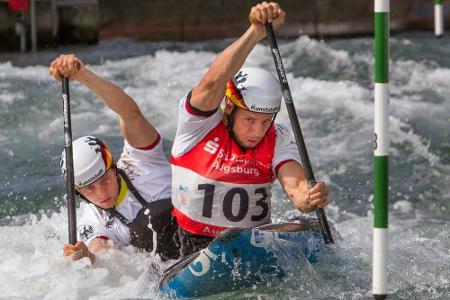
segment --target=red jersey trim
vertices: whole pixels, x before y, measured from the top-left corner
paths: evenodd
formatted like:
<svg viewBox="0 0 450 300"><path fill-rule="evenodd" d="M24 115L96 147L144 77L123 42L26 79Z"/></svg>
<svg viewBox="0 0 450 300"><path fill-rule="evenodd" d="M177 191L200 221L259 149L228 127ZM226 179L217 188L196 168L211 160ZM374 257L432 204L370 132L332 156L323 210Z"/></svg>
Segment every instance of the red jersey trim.
<svg viewBox="0 0 450 300"><path fill-rule="evenodd" d="M147 146L143 147L139 147L136 149L143 150L151 150L155 148L157 146L161 139L161 137L158 132L156 140L151 144Z"/></svg>
<svg viewBox="0 0 450 300"><path fill-rule="evenodd" d="M292 161L296 161L293 159L288 159L283 161L282 161L277 165L275 169L275 173L276 177L278 177L278 173L280 168L287 163Z"/></svg>
<svg viewBox="0 0 450 300"><path fill-rule="evenodd" d="M187 95L185 103L185 110L190 114L196 116L209 117L213 115L217 110L218 108L215 109L210 111L203 111L199 109L194 107L190 102L191 97L192 95L192 91Z"/></svg>
<svg viewBox="0 0 450 300"><path fill-rule="evenodd" d="M203 236L215 237L223 231L229 228L228 227L214 226L215 225L206 224L199 222L193 220L188 217L175 208L174 208L172 213L175 217L179 226L190 233Z"/></svg>

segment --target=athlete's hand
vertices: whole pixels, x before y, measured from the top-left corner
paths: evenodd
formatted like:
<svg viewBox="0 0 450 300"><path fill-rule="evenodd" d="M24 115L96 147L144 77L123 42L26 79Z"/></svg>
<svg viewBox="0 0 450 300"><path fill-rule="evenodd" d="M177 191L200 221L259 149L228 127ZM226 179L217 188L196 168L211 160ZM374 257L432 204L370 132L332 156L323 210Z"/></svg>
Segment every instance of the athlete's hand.
<svg viewBox="0 0 450 300"><path fill-rule="evenodd" d="M251 23L253 28L257 33L259 38L262 39L266 36L265 22L272 23L273 29L275 30L284 23L286 14L280 7L278 3L274 2L267 3L265 1L252 7L249 15L249 19Z"/></svg>
<svg viewBox="0 0 450 300"><path fill-rule="evenodd" d="M63 76L68 77L71 79L77 79L81 72L79 71L84 71L84 63L78 58L72 54L65 55L67 54L62 54L51 63L49 70L50 75L54 77L56 80L60 81Z"/></svg>
<svg viewBox="0 0 450 300"><path fill-rule="evenodd" d="M95 255L91 252L90 252L88 248L82 241L78 242L74 245L70 244L65 244L63 250L63 255L69 258L70 260L75 261L79 260L85 257L89 258L91 262L91 264L94 264L95 260Z"/></svg>
<svg viewBox="0 0 450 300"><path fill-rule="evenodd" d="M315 207L323 208L327 206L328 204L328 189L325 183L323 182L317 182L315 186L308 190L305 194L305 202L309 205Z"/></svg>

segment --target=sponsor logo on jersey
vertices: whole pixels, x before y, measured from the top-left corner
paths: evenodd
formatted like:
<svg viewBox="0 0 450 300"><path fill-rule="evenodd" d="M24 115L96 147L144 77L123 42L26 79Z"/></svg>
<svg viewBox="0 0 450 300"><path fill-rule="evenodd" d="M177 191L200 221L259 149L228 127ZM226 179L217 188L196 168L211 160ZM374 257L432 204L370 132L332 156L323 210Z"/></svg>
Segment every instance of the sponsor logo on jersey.
<svg viewBox="0 0 450 300"><path fill-rule="evenodd" d="M216 137L212 140L207 141L203 149L207 152L211 154L215 154L217 151L219 147L219 142L218 144L219 139L220 138Z"/></svg>
<svg viewBox="0 0 450 300"><path fill-rule="evenodd" d="M269 169L271 168L271 164L266 164L258 160L253 159L239 156L233 153L227 153L224 149L220 149L216 159L214 160L213 164L213 168L226 174L242 174L260 176L260 168Z"/></svg>
<svg viewBox="0 0 450 300"><path fill-rule="evenodd" d="M94 232L94 230L92 226L90 225L81 225L78 230L80 238L84 241L86 241L91 237L93 236Z"/></svg>
<svg viewBox="0 0 450 300"><path fill-rule="evenodd" d="M114 222L114 217L112 216L110 216L108 220L109 221L107 221L105 226L110 229L111 229Z"/></svg>
<svg viewBox="0 0 450 300"><path fill-rule="evenodd" d="M179 190L184 192L188 192L189 190L189 188L187 186L183 185L180 184L179 186Z"/></svg>
<svg viewBox="0 0 450 300"><path fill-rule="evenodd" d="M213 234L215 236L219 235L221 231L217 229L211 229L207 226L205 226L203 230L203 233Z"/></svg>
<svg viewBox="0 0 450 300"><path fill-rule="evenodd" d="M233 166L221 164L217 161L214 161L213 166L216 170L221 171L225 174L241 174L254 175L259 176L260 174L259 170L255 167L248 167L242 166L236 165L238 166Z"/></svg>

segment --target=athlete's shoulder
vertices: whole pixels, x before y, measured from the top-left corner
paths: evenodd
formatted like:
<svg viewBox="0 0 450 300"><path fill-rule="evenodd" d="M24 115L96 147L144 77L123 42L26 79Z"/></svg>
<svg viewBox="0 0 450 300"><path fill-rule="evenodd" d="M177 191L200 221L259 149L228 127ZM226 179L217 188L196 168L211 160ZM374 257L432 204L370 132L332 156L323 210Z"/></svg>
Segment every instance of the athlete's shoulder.
<svg viewBox="0 0 450 300"><path fill-rule="evenodd" d="M290 136L291 132L290 128L284 124L282 123L275 123L275 131L277 136Z"/></svg>
<svg viewBox="0 0 450 300"><path fill-rule="evenodd" d="M162 139L159 139L155 145L148 149L142 149L134 148L125 141L122 153L116 165L125 172L132 181L140 176L149 177L158 177L166 174L170 174L170 164L164 152L162 143Z"/></svg>
<svg viewBox="0 0 450 300"><path fill-rule="evenodd" d="M275 123L275 132L277 144L279 143L283 144L287 144L293 142L291 129L289 127L282 123Z"/></svg>
<svg viewBox="0 0 450 300"><path fill-rule="evenodd" d="M88 244L92 239L101 235L104 235L104 231L107 224L108 218L106 212L100 209L91 203L87 203L83 202L80 206L81 217L78 222L78 228L77 228L79 239Z"/></svg>
<svg viewBox="0 0 450 300"><path fill-rule="evenodd" d="M212 115L208 116L192 113L187 112L184 108L184 113L180 113L178 123L176 136L172 148L172 157L178 157L188 152L197 145L213 130L221 124L222 120L222 115L220 110L216 110Z"/></svg>

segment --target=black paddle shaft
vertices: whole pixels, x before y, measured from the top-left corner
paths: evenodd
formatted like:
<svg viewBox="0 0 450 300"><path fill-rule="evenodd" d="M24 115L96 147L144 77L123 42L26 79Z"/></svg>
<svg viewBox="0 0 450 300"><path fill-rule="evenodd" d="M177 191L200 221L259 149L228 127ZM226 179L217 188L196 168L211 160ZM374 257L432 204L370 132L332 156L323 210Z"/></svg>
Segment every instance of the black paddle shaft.
<svg viewBox="0 0 450 300"><path fill-rule="evenodd" d="M76 212L75 201L74 178L73 156L72 143L71 115L70 110L69 78L62 76L62 87L63 109L64 128L66 171L66 178L68 217L68 223L69 243L74 245L77 241L76 230Z"/></svg>
<svg viewBox="0 0 450 300"><path fill-rule="evenodd" d="M289 116L301 159L306 178L307 178L309 188L312 188L317 183L313 173L311 165L304 140L298 119L292 98L285 71L274 33L273 28L271 23L265 23L266 31L278 76L280 82L281 88L286 106ZM334 242L325 213L323 208L317 208L316 212L320 225L325 244L334 243Z"/></svg>

